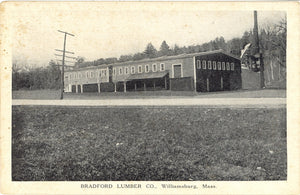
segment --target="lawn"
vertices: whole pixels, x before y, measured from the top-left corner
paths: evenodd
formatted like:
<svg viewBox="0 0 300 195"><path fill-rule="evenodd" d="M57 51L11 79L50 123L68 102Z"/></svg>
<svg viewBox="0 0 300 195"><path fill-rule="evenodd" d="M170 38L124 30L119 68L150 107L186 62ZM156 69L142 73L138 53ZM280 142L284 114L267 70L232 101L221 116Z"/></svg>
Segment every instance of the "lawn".
<svg viewBox="0 0 300 195"><path fill-rule="evenodd" d="M123 93L125 92L111 92L91 93L85 93L81 94L81 93L75 94L77 93L64 93L64 99L107 99L142 98L171 98L169 97L176 98L190 97L201 98L286 98L286 90L282 89L266 89L262 90L245 90L231 91L211 92L199 93L192 91L164 91L166 90L158 91L147 91L129 92ZM60 99L60 90L19 90L17 91L12 91L12 98L15 99Z"/></svg>
<svg viewBox="0 0 300 195"><path fill-rule="evenodd" d="M140 181L149 180L159 181L166 180L179 180L183 181L200 180L244 180L287 180L287 174L286 112L286 108L219 108L195 107L71 107L46 106L12 106L12 181L79 181L136 180Z"/></svg>

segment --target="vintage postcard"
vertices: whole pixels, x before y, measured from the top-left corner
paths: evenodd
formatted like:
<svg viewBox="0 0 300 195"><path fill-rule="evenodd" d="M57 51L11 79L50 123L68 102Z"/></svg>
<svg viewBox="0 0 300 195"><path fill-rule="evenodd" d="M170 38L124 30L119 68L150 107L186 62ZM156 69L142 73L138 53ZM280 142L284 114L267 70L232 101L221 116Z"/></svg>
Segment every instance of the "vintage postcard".
<svg viewBox="0 0 300 195"><path fill-rule="evenodd" d="M300 10L299 2L2 2L0 6L1 118L0 145L0 193L5 194L300 194L299 83Z"/></svg>

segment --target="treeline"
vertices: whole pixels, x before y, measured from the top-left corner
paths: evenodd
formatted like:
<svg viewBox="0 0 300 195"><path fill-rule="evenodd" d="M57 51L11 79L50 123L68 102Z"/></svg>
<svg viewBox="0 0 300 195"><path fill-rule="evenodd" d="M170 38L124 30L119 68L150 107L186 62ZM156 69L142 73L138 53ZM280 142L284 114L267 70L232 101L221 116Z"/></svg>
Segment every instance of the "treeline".
<svg viewBox="0 0 300 195"><path fill-rule="evenodd" d="M96 66L104 64L110 64L120 62L132 61L136 61L148 58L154 58L164 56L169 56L182 54L187 53L192 53L208 51L220 49L226 50L230 50L234 51L236 49L232 48L231 49L231 44L230 42L226 44L225 39L221 36L212 41L200 45L196 45L186 46L180 47L176 44L172 47L169 46L166 41L162 42L160 47L158 51L151 42L147 44L144 51L143 52L139 52L134 54L122 55L118 58L114 57L115 58L101 58L94 61L86 61L85 62L84 57L78 57L75 66L78 67ZM238 50L237 48L236 51Z"/></svg>
<svg viewBox="0 0 300 195"><path fill-rule="evenodd" d="M175 45L171 47L163 40L158 51L151 42L147 44L144 51L133 54L122 55L118 58L101 58L94 61L85 61L85 57L78 57L75 64L76 68L91 66L97 66L105 64L110 64L118 62L135 61L147 58L154 58L158 57L201 52L216 50L221 49L228 53L240 58L242 48L243 49L248 43L254 43L252 30L245 31L241 38L234 38L227 41L222 37L218 37L211 41L201 44L186 46L181 47L175 44ZM286 19L283 19L276 24L267 25L260 29L259 36L259 42L264 61L265 67L266 82L271 83L274 81L286 80ZM19 89L23 88L32 89L57 89L60 85L60 71L54 61L50 61L48 66L45 68L39 68L31 69L28 71L23 71L13 66L13 89ZM242 59L242 64L247 64L249 56L254 55L253 48L250 47L246 54Z"/></svg>
<svg viewBox="0 0 300 195"><path fill-rule="evenodd" d="M12 89L14 90L25 89L58 89L60 88L61 76L61 72L58 66L57 67L55 63L52 59L46 68L26 68L23 66L18 66L18 64L17 63L13 63L12 74Z"/></svg>

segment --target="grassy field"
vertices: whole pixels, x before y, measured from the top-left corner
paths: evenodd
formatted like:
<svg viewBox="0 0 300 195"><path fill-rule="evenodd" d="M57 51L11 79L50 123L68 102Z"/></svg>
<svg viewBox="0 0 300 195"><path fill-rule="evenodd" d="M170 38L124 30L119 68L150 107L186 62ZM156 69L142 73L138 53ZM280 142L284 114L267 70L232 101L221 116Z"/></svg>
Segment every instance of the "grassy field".
<svg viewBox="0 0 300 195"><path fill-rule="evenodd" d="M176 98L188 97L203 98L286 98L286 90L278 89L265 89L263 90L249 90L229 91L202 93L198 93L191 91L152 91L126 92L128 93L120 92L103 92L99 94L97 93L85 93L81 94L69 93L65 93L64 96L65 99L112 99L135 98L171 98L169 97ZM18 91L12 91L12 98L14 99L60 99L60 90L20 90Z"/></svg>
<svg viewBox="0 0 300 195"><path fill-rule="evenodd" d="M174 107L68 107L46 106L13 106L12 125L12 177L14 181L73 181L136 180L187 180L287 180L286 108L261 109L253 108L242 109L236 108Z"/></svg>

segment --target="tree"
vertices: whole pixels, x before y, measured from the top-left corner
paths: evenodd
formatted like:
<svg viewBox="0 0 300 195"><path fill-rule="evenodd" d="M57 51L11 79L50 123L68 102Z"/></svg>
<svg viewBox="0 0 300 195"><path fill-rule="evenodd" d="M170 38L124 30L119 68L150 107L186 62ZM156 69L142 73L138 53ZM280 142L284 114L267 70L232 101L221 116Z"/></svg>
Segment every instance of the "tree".
<svg viewBox="0 0 300 195"><path fill-rule="evenodd" d="M110 57L112 58L106 58L105 60L105 64L112 64L117 62L119 60L115 57Z"/></svg>
<svg viewBox="0 0 300 195"><path fill-rule="evenodd" d="M118 61L120 62L124 62L133 60L133 56L131 55L122 55L120 56Z"/></svg>
<svg viewBox="0 0 300 195"><path fill-rule="evenodd" d="M167 41L163 41L160 47L159 54L159 56L170 55L171 53L171 51L169 45L165 42Z"/></svg>
<svg viewBox="0 0 300 195"><path fill-rule="evenodd" d="M150 58L154 58L157 57L157 51L154 46L153 46L151 42L149 43L148 43L144 52L142 53L144 53L146 57Z"/></svg>
<svg viewBox="0 0 300 195"><path fill-rule="evenodd" d="M85 62L85 58L80 56L79 55L76 59L75 66L76 68L81 67L83 67L81 65Z"/></svg>
<svg viewBox="0 0 300 195"><path fill-rule="evenodd" d="M96 61L96 65L100 65L105 64L105 60L102 58L101 58Z"/></svg>
<svg viewBox="0 0 300 195"><path fill-rule="evenodd" d="M182 53L181 51L182 51L177 44L175 44L173 49L173 53L172 51L173 55L178 55Z"/></svg>
<svg viewBox="0 0 300 195"><path fill-rule="evenodd" d="M140 60L145 58L145 54L143 53L138 53L134 54L132 59L135 61Z"/></svg>
<svg viewBox="0 0 300 195"><path fill-rule="evenodd" d="M239 42L241 42L239 38L234 38L229 41L227 43L226 49L227 53L228 53L232 54L236 56L240 56L241 50L241 46L240 48L241 43Z"/></svg>

